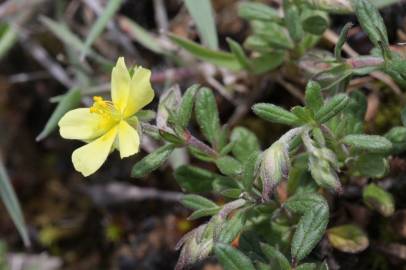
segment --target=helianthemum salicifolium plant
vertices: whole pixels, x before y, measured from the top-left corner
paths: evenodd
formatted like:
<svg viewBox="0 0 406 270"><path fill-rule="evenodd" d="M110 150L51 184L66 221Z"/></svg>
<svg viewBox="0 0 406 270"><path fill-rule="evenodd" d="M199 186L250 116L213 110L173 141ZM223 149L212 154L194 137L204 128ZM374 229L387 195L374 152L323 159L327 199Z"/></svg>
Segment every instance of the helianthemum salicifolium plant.
<svg viewBox="0 0 406 270"><path fill-rule="evenodd" d="M213 254L226 270L307 269L329 269L320 252L312 252L326 233L330 245L344 252L360 252L368 247L368 238L363 230L356 225L348 224L327 229L330 213L327 197L339 196L345 192L345 186L355 178L380 179L388 172L388 160L390 156L406 149L406 132L404 127L395 127L384 136L365 134L364 119L367 108L367 99L361 90L347 91L350 78L376 71L383 71L390 75L400 84L405 83L406 62L397 54L390 50L385 26L376 8L366 0L353 0L352 6L363 28L376 48L371 56L344 59L341 54L350 25L344 26L333 55L322 60L325 70L314 70L304 90L304 105L287 109L271 103L257 103L252 108L254 114L265 121L285 125L288 130L270 145L263 147L254 133L245 127L230 127L221 124L214 94L209 88L193 85L183 92L176 86L165 91L160 97L155 123L137 120L136 113L151 101L154 95L149 82L150 72L142 68L127 69L121 57L112 73L112 102L106 101L100 97L95 97L91 108L73 110L65 115L59 123L61 135L65 138L82 140L89 143L73 152L72 158L75 168L86 176L92 174L103 164L111 150L118 149L122 158L138 153L142 133L162 142L162 146L150 153L135 164L130 175L141 178L162 166L176 148L185 148L197 161L210 163L217 169L209 170L187 164L176 168L174 176L180 187L189 194L183 197L182 204L194 210L189 219L209 217L207 221L185 235L177 246L181 251L176 269L181 270ZM252 69L267 54L282 55L282 61L287 53L295 61L305 55L305 50L314 45L311 41L323 32L329 23L326 12L310 10L313 4L323 7L324 1L284 1L285 17L281 17L267 6L246 4L240 14L253 22L254 34L245 42L257 51L256 58L246 59L241 48L231 41L233 56L221 54L228 67L243 66L255 73L261 73L270 69ZM395 209L393 196L378 184L368 184L361 192L365 206L385 217L392 215ZM225 198L225 204L217 204L203 194ZM193 49L198 46L173 37L180 44ZM200 134L190 129L192 118L199 125ZM323 23L319 29L312 28L315 22ZM284 34L287 40L281 39L279 32ZM270 51L259 45L270 46ZM209 57L219 54L204 54Z"/></svg>
<svg viewBox="0 0 406 270"><path fill-rule="evenodd" d="M141 67L136 67L128 71L123 58L119 58L115 67L113 68L111 82L111 95L112 101L106 100L99 96L95 96L93 105L89 108L80 108L72 110L65 114L59 122L60 133L63 138L70 139L81 140L88 143L74 151L72 155L72 161L76 170L80 172L85 176L89 176L99 169L106 160L110 152L115 149L119 150L121 159L138 153L140 145L140 131L138 119L135 114L152 101L154 93L150 83L151 72Z"/></svg>

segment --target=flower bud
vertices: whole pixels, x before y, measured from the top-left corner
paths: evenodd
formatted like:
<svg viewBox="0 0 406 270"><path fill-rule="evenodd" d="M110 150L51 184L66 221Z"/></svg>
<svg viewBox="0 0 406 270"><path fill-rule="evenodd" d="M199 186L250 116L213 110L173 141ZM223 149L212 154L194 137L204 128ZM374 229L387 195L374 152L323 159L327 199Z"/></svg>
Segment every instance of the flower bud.
<svg viewBox="0 0 406 270"><path fill-rule="evenodd" d="M181 270L194 263L198 262L202 260L208 256L212 250L213 246L213 237L207 237L208 224L204 224L193 230L185 235L177 244L176 249L178 249L183 246L177 263L174 270Z"/></svg>
<svg viewBox="0 0 406 270"><path fill-rule="evenodd" d="M262 179L263 187L263 198L265 201L269 199L270 194L275 186L276 186L285 178L287 178L290 166L289 154L288 150L289 146L285 142L278 141L274 143L264 152L260 170L260 174Z"/></svg>
<svg viewBox="0 0 406 270"><path fill-rule="evenodd" d="M324 153L323 153L322 149L316 149L314 152L310 154L309 159L309 168L312 176L318 185L326 188L336 190L334 191L340 192L342 187L337 174L332 165L332 164L336 165L336 163L333 163L327 158L332 158L332 156L324 157ZM335 154L334 157L335 159Z"/></svg>

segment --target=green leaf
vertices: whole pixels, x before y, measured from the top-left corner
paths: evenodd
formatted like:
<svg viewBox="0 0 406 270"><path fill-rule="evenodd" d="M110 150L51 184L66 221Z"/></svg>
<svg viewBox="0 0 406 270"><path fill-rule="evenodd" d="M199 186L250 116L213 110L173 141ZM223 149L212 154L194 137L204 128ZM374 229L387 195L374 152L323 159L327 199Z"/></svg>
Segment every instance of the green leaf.
<svg viewBox="0 0 406 270"><path fill-rule="evenodd" d="M305 31L311 34L318 35L322 35L329 25L329 18L325 11L315 10L306 9L301 15L301 20L303 28Z"/></svg>
<svg viewBox="0 0 406 270"><path fill-rule="evenodd" d="M401 119L403 126L406 126L406 107L402 109L401 114Z"/></svg>
<svg viewBox="0 0 406 270"><path fill-rule="evenodd" d="M181 203L186 207L197 210L201 209L219 207L215 203L208 199L199 195L192 194L190 195L186 195L181 199Z"/></svg>
<svg viewBox="0 0 406 270"><path fill-rule="evenodd" d="M134 21L129 18L122 16L118 18L118 20L121 27L122 28L127 32L130 37L147 49L158 54L165 54L167 53L163 47L159 44L158 39Z"/></svg>
<svg viewBox="0 0 406 270"><path fill-rule="evenodd" d="M279 49L293 49L294 47L293 42L286 32L284 27L276 23L270 22L271 23L266 22L266 23L258 21L253 22L254 33L262 37L272 48Z"/></svg>
<svg viewBox="0 0 406 270"><path fill-rule="evenodd" d="M146 156L141 160L134 165L131 173L132 177L140 178L146 176L146 175L160 167L169 157L172 152L175 148L175 145L171 144L166 144Z"/></svg>
<svg viewBox="0 0 406 270"><path fill-rule="evenodd" d="M321 204L315 206L304 213L300 220L298 224L295 232L292 239L291 253L295 261L300 261L306 257L313 249L317 244L322 237L327 226L329 215L329 211L325 204Z"/></svg>
<svg viewBox="0 0 406 270"><path fill-rule="evenodd" d="M300 265L295 269L298 270L317 270L317 264L313 263L305 263Z"/></svg>
<svg viewBox="0 0 406 270"><path fill-rule="evenodd" d="M218 111L216 101L213 92L209 88L203 87L196 93L195 111L196 119L198 123L203 134L206 138L213 146L217 146L219 142L220 124Z"/></svg>
<svg viewBox="0 0 406 270"><path fill-rule="evenodd" d="M315 113L322 107L323 103L323 98L321 92L321 87L317 82L313 81L309 81L307 85L306 86L305 99L306 107L310 109Z"/></svg>
<svg viewBox="0 0 406 270"><path fill-rule="evenodd" d="M64 95L62 99L59 103L49 119L46 124L44 128L41 132L36 138L36 141L40 141L47 137L58 125L59 120L60 120L65 113L72 109L76 108L80 103L81 99L81 95L80 90L76 89L72 89L68 91L68 93Z"/></svg>
<svg viewBox="0 0 406 270"><path fill-rule="evenodd" d="M260 150L259 142L256 136L253 132L246 128L242 127L235 127L232 132L230 138L233 143L232 153L239 161L243 162L248 159L251 154Z"/></svg>
<svg viewBox="0 0 406 270"><path fill-rule="evenodd" d="M346 63L342 63L342 64L335 65L330 68L326 70L323 70L319 73L314 76L314 80L318 82L322 87L323 90L336 90L343 91L339 87L341 84L345 84L349 79L353 73L355 71L354 70L350 65ZM340 89L334 89L338 88Z"/></svg>
<svg viewBox="0 0 406 270"><path fill-rule="evenodd" d="M244 254L240 251L228 245L220 243L216 243L214 247L214 252L221 264L224 268L224 270L242 270L240 269L249 270L255 270L255 268L253 264L249 258Z"/></svg>
<svg viewBox="0 0 406 270"><path fill-rule="evenodd" d="M259 164L258 160L260 159L261 155L262 154L258 151L251 154L246 160L243 165L243 170L242 183L246 191L251 191L253 186L253 183L255 179L256 173L258 170Z"/></svg>
<svg viewBox="0 0 406 270"><path fill-rule="evenodd" d="M214 181L216 180L218 176L210 171L206 170L197 167L186 165L184 165L177 168L174 174L175 179L184 191L191 192L197 193L200 192L207 192L212 190Z"/></svg>
<svg viewBox="0 0 406 270"><path fill-rule="evenodd" d="M111 19L116 13L119 9L123 1L124 0L109 0L106 6L103 10L102 14L101 14L93 25L90 31L87 35L81 54L80 58L84 58L87 54L89 50L89 49L93 43L102 32Z"/></svg>
<svg viewBox="0 0 406 270"><path fill-rule="evenodd" d="M323 105L317 113L316 112L315 118L319 123L323 123L326 122L345 109L345 108L348 104L349 100L348 96L345 94L339 94L334 96Z"/></svg>
<svg viewBox="0 0 406 270"><path fill-rule="evenodd" d="M0 59L2 59L13 46L16 42L18 37L18 33L17 32L11 25L7 24L0 24Z"/></svg>
<svg viewBox="0 0 406 270"><path fill-rule="evenodd" d="M357 175L375 178L381 178L387 174L389 170L389 166L388 161L386 158L379 154L363 154L358 157L354 162L351 167L352 171L353 169Z"/></svg>
<svg viewBox="0 0 406 270"><path fill-rule="evenodd" d="M3 163L2 159L0 159L0 196L6 208L8 213L11 217L26 247L30 247L30 241L27 229L25 222L18 199L15 193L11 184L10 180Z"/></svg>
<svg viewBox="0 0 406 270"><path fill-rule="evenodd" d="M261 244L261 247L262 251L269 261L270 263L270 267L271 269L284 270L289 270L291 269L290 264L286 257L278 250L270 245L266 244Z"/></svg>
<svg viewBox="0 0 406 270"><path fill-rule="evenodd" d="M242 170L242 167L240 162L234 158L230 156L223 156L216 160L216 164L219 170L225 175L233 176L236 175L241 174Z"/></svg>
<svg viewBox="0 0 406 270"><path fill-rule="evenodd" d="M301 124L304 124L314 122L313 116L313 112L306 108L300 106L296 106L291 109L291 112L295 114L300 120Z"/></svg>
<svg viewBox="0 0 406 270"><path fill-rule="evenodd" d="M285 202L284 207L296 213L302 214L309 210L314 208L317 206L321 206L328 207L327 204L326 200L320 195L316 193L300 193L296 195L291 197Z"/></svg>
<svg viewBox="0 0 406 270"><path fill-rule="evenodd" d="M201 218L201 217L212 216L218 213L221 209L221 208L217 206L215 207L209 208L199 209L193 212L188 218L188 220L195 220Z"/></svg>
<svg viewBox="0 0 406 270"><path fill-rule="evenodd" d="M198 85L193 85L187 89L184 94L182 98L182 100L177 112L177 120L179 124L182 128L186 128L190 120L192 114L193 108L194 98L196 93L200 86Z"/></svg>
<svg viewBox="0 0 406 270"><path fill-rule="evenodd" d="M227 42L232 52L241 65L243 67L247 70L251 70L252 68L251 62L245 53L242 47L235 41L230 38L226 38Z"/></svg>
<svg viewBox="0 0 406 270"><path fill-rule="evenodd" d="M364 187L363 192L363 200L366 205L371 209L377 210L381 214L386 217L390 216L394 213L395 209L394 200L392 194L375 184L369 184L368 186Z"/></svg>
<svg viewBox="0 0 406 270"><path fill-rule="evenodd" d="M274 70L283 64L285 60L285 51L274 51L272 52L268 52L264 53L259 56L252 59L251 60L252 72L255 74L261 74L269 71Z"/></svg>
<svg viewBox="0 0 406 270"><path fill-rule="evenodd" d="M347 39L347 36L350 29L351 29L353 25L352 23L349 23L345 24L341 31L337 42L335 47L334 54L336 59L338 60L342 60L342 49Z"/></svg>
<svg viewBox="0 0 406 270"><path fill-rule="evenodd" d="M204 61L214 64L218 66L227 68L231 70L237 71L242 69L241 65L234 55L234 54L226 52L213 50L204 47L194 42L172 34L169 34L170 39L179 46L183 48L196 57Z"/></svg>
<svg viewBox="0 0 406 270"><path fill-rule="evenodd" d="M385 138L386 138L391 141L393 146L392 151L392 153L397 154L401 153L406 150L406 127L393 127L390 131L385 134Z"/></svg>
<svg viewBox="0 0 406 270"><path fill-rule="evenodd" d="M284 15L284 22L293 41L298 42L303 38L303 29L302 24L300 18L300 11L297 5L292 1L283 1Z"/></svg>
<svg viewBox="0 0 406 270"><path fill-rule="evenodd" d="M363 30L367 33L370 40L376 47L380 47L380 43L385 45L389 45L387 31L383 19L380 14L376 7L368 0L353 0L352 2L355 13Z"/></svg>
<svg viewBox="0 0 406 270"><path fill-rule="evenodd" d="M347 136L343 138L342 142L351 146L355 149L360 151L364 150L373 153L385 153L389 152L392 148L392 144L389 140L384 137L376 135L355 134L353 135L347 135Z"/></svg>
<svg viewBox="0 0 406 270"><path fill-rule="evenodd" d="M343 14L349 13L353 11L353 9L351 5L351 0L342 0L338 1L334 0L327 0L329 1L323 0L312 0L310 1L306 0L302 0L301 2L309 5L311 8L324 10L330 13L334 13Z"/></svg>
<svg viewBox="0 0 406 270"><path fill-rule="evenodd" d="M368 247L369 243L368 237L362 229L355 225L344 225L331 228L327 230L327 237L331 245L335 248L343 252L352 253L358 253L364 250Z"/></svg>
<svg viewBox="0 0 406 270"><path fill-rule="evenodd" d="M282 107L267 103L258 103L253 106L253 109L254 113L265 120L275 123L285 124L287 125L291 125L293 126L299 124L300 122L299 118L294 114L282 108Z"/></svg>
<svg viewBox="0 0 406 270"><path fill-rule="evenodd" d="M275 21L279 21L280 17L277 11L273 8L269 6L262 3L256 2L241 2L239 5L239 11L238 9L239 16L245 19L250 20L254 20Z"/></svg>
<svg viewBox="0 0 406 270"><path fill-rule="evenodd" d="M211 0L198 0L200 1L192 0L183 0L188 10L196 24L198 30L201 38L204 44L210 48L215 50L218 49L218 40L216 27Z"/></svg>
<svg viewBox="0 0 406 270"><path fill-rule="evenodd" d="M221 230L218 241L222 243L227 244L231 243L238 235L242 230L244 228L245 220L245 215L242 211L238 211L237 213L233 215L230 219L226 221Z"/></svg>

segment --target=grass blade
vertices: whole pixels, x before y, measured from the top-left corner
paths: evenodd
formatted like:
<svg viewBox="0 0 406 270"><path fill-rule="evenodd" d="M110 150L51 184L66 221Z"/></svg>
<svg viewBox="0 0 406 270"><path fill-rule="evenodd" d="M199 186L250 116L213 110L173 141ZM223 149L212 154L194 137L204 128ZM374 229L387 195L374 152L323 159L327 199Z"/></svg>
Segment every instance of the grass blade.
<svg viewBox="0 0 406 270"><path fill-rule="evenodd" d="M157 41L157 39L141 26L134 21L124 16L119 18L119 24L122 29L129 34L129 36L140 44L147 49L148 49L158 54L166 54L165 50L161 47Z"/></svg>
<svg viewBox="0 0 406 270"><path fill-rule="evenodd" d="M110 0L107 5L103 12L92 27L89 33L85 42L83 50L82 50L80 58L83 59L87 54L91 46L96 39L101 33L104 29L112 17L113 17L120 7L122 3L122 0Z"/></svg>
<svg viewBox="0 0 406 270"><path fill-rule="evenodd" d="M68 111L72 109L77 107L79 105L81 98L81 94L79 90L77 89L71 89L73 90L69 90L67 94L65 94L59 103L49 119L41 133L37 136L36 141L39 141L45 138L56 128L59 121L64 114Z"/></svg>
<svg viewBox="0 0 406 270"><path fill-rule="evenodd" d="M184 0L186 6L189 12L193 18L195 22L201 38L204 44L210 48L216 50L218 49L218 40L217 33L211 1L212 0L198 0L200 1L192 0Z"/></svg>
<svg viewBox="0 0 406 270"><path fill-rule="evenodd" d="M10 26L6 24L0 26L0 59L2 59L15 43L17 39L17 34L15 30Z"/></svg>
<svg viewBox="0 0 406 270"><path fill-rule="evenodd" d="M26 247L30 246L30 240L28 234L27 229L21 209L16 195L11 184L7 173L2 160L0 157L0 196L5 206L15 225L21 236Z"/></svg>

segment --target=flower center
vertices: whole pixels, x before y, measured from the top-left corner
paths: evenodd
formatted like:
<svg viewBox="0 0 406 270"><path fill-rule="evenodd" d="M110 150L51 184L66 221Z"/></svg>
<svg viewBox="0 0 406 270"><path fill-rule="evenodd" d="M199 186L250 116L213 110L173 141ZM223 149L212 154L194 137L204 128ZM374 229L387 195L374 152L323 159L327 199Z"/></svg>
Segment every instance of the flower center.
<svg viewBox="0 0 406 270"><path fill-rule="evenodd" d="M92 113L96 113L106 118L111 118L115 120L120 120L121 116L120 112L117 110L112 101L108 101L104 100L101 96L94 96L93 98L94 102L92 106L90 108L90 112Z"/></svg>

